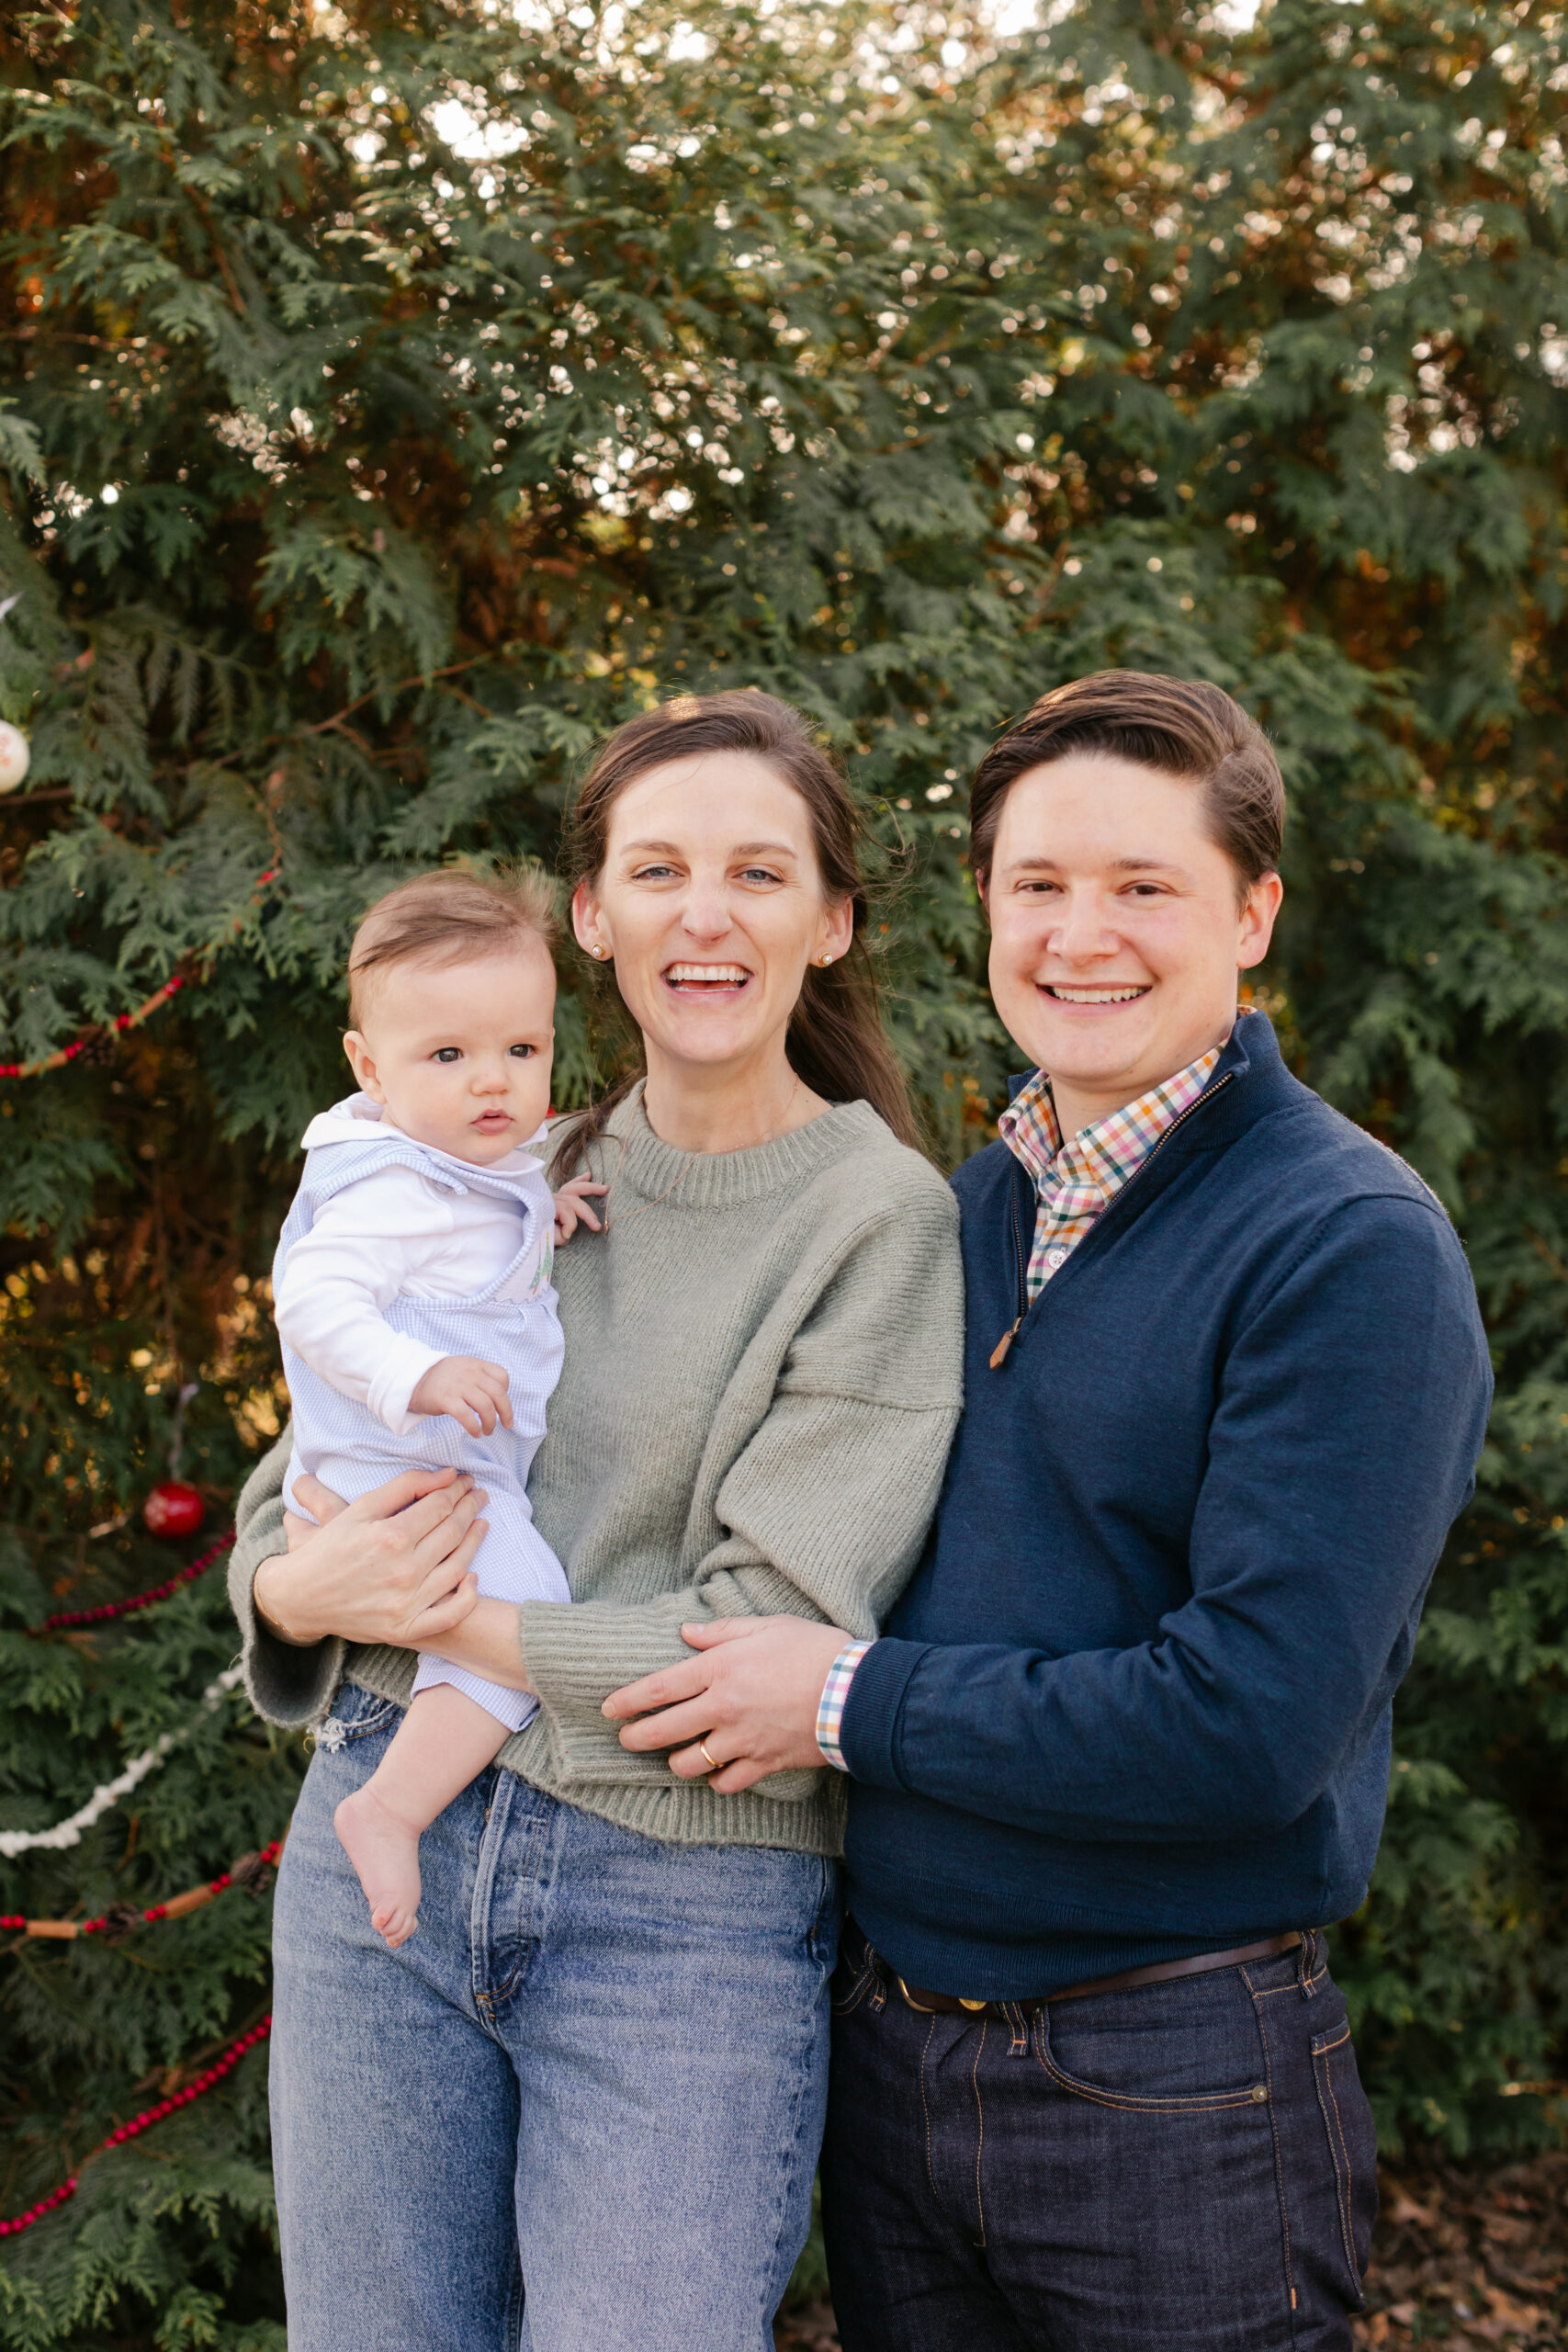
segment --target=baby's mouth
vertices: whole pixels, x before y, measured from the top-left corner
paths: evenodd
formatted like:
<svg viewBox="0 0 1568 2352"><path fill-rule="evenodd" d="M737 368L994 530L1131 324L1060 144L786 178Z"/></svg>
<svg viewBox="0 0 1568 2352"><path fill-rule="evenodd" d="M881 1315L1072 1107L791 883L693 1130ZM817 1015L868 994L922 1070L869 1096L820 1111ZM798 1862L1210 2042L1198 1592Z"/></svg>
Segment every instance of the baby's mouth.
<svg viewBox="0 0 1568 2352"><path fill-rule="evenodd" d="M736 963L705 963L683 961L666 966L661 976L666 985L675 991L698 997L737 993L747 986L753 976L747 968Z"/></svg>

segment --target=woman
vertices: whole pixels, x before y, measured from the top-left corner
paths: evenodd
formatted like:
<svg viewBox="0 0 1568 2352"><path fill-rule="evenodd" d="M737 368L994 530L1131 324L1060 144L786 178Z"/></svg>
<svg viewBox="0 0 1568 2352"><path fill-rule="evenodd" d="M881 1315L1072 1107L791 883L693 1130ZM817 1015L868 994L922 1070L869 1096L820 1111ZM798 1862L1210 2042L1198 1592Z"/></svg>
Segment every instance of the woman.
<svg viewBox="0 0 1568 2352"><path fill-rule="evenodd" d="M872 1631L909 1573L932 1510L961 1400L962 1291L952 1196L913 1148L908 1102L874 1013L849 796L798 713L752 693L686 700L630 722L600 751L574 813L576 937L615 977L644 1043L644 1072L566 1130L555 1176L583 1167L605 1184L602 1235L578 1233L557 1260L568 1360L530 1487L538 1529L568 1568L571 1604L475 1602L470 1577L483 1498L412 1474L356 1502L286 1551L280 1442L246 1487L231 1578L254 1702L275 1723L321 1725L277 1886L273 2086L276 2155L292 2352L375 2344L389 2352L760 2352L806 2230L823 2111L842 1784L826 1770L779 1770L747 1787L744 1758L709 1750L694 1780L622 1745L602 1704L615 1689L689 1657L682 1624L783 1612L819 1623L823 1673L840 1641ZM377 1937L331 1818L385 1752L423 1645L540 1697L540 1713L423 1838L421 1928L394 1954Z"/></svg>

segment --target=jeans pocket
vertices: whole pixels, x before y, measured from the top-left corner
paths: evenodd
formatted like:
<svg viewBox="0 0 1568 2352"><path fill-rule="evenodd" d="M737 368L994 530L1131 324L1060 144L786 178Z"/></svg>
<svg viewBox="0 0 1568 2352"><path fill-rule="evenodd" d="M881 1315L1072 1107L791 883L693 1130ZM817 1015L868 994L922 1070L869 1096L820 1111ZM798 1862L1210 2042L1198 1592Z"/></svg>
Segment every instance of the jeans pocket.
<svg viewBox="0 0 1568 2352"><path fill-rule="evenodd" d="M1359 2079L1348 2022L1342 2021L1312 2039L1311 2053L1317 2100L1326 2134L1337 2203L1341 2241L1353 2292L1359 2302L1375 2209L1375 2132L1368 2102Z"/></svg>
<svg viewBox="0 0 1568 2352"><path fill-rule="evenodd" d="M1092 1996L1052 2005L1035 2017L1032 2041L1038 2063L1058 2088L1101 2106L1153 2116L1179 2116L1266 2108L1270 2092L1252 2002L1236 1970L1229 1970L1104 1996Z"/></svg>
<svg viewBox="0 0 1568 2352"><path fill-rule="evenodd" d="M314 1727L313 1738L316 1748L331 1755L363 1738L393 1731L404 1711L395 1701L387 1700L349 1680L341 1684L327 1717Z"/></svg>
<svg viewBox="0 0 1568 2352"><path fill-rule="evenodd" d="M1044 2072L1058 2088L1092 2103L1137 2114L1177 2117L1236 2110L1265 2106L1269 2096L1267 2084L1261 2080L1239 2086L1198 2092L1135 2093L1117 2086L1097 2082L1069 2073L1055 2060L1047 2036L1037 2018L1034 2038L1035 2054Z"/></svg>

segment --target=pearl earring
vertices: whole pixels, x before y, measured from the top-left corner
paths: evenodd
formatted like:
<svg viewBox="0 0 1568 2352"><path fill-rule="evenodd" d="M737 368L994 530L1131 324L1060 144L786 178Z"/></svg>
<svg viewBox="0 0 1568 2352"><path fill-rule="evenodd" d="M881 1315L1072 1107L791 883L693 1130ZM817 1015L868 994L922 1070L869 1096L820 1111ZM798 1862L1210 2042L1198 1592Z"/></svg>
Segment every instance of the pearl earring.
<svg viewBox="0 0 1568 2352"><path fill-rule="evenodd" d="M592 951L596 958L603 959L609 952L606 946L601 943L594 946Z"/></svg>
<svg viewBox="0 0 1568 2352"><path fill-rule="evenodd" d="M833 959L830 954L825 952L819 957L819 964L824 967L829 966Z"/></svg>

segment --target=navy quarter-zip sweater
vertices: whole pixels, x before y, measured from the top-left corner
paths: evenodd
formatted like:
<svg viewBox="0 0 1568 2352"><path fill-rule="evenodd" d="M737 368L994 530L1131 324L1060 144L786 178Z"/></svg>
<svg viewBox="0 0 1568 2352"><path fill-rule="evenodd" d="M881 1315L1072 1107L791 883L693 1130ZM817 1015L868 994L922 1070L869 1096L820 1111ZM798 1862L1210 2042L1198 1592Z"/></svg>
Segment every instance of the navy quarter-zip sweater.
<svg viewBox="0 0 1568 2352"><path fill-rule="evenodd" d="M909 1983L976 1998L1009 1998L1343 1917L1363 1901L1386 1807L1393 1695L1410 1662L1422 1600L1451 1522L1469 1498L1492 1390L1488 1355L1467 1262L1442 1207L1404 1162L1325 1104L1286 1069L1265 1015L1243 1014L1203 1096L1168 1132L1030 1306L999 1371L987 1359L1018 1314L1037 1202L1029 1176L999 1141L958 1171L967 1298L965 1408L933 1527L914 1578L854 1675L840 1736L852 1779L847 1850L848 1905L873 1943Z"/></svg>

